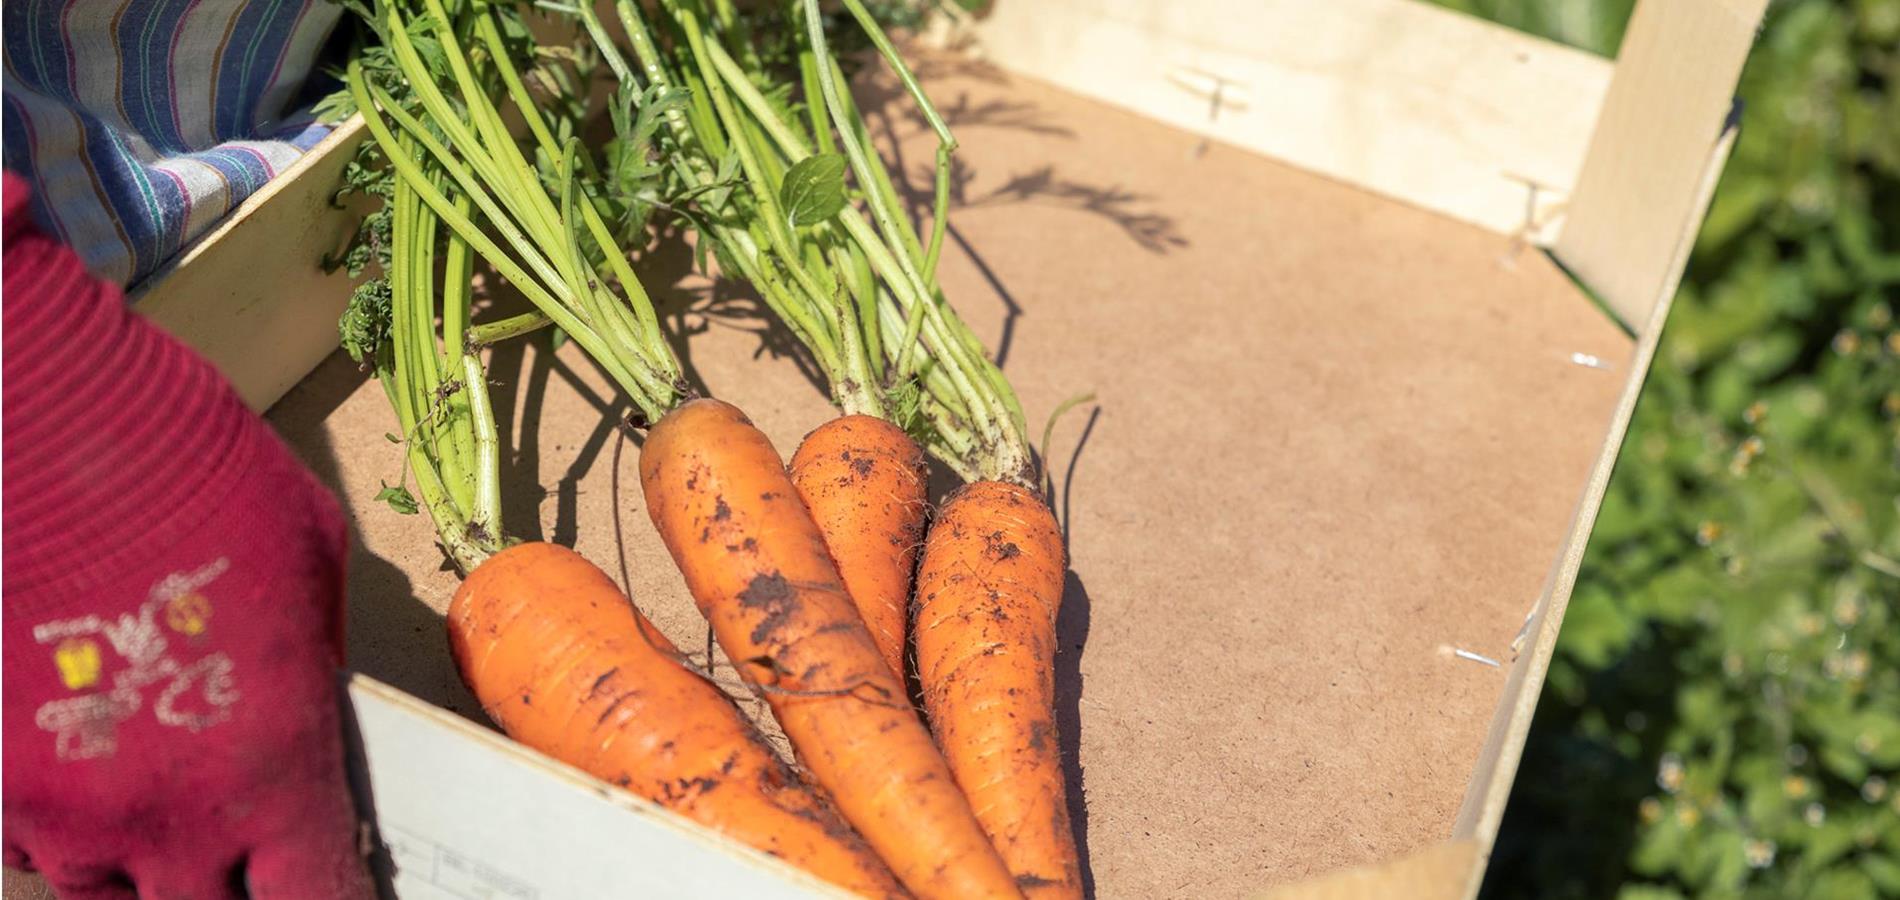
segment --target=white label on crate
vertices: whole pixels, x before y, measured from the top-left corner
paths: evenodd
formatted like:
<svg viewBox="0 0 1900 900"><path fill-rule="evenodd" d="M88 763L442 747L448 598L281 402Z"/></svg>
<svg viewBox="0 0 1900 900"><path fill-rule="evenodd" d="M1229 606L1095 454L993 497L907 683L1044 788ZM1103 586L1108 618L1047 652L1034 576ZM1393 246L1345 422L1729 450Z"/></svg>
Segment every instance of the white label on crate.
<svg viewBox="0 0 1900 900"><path fill-rule="evenodd" d="M385 825L382 834L396 868L396 881L407 891L424 883L454 897L472 900L537 900L541 895L535 888L480 861L469 857L413 831L399 826Z"/></svg>

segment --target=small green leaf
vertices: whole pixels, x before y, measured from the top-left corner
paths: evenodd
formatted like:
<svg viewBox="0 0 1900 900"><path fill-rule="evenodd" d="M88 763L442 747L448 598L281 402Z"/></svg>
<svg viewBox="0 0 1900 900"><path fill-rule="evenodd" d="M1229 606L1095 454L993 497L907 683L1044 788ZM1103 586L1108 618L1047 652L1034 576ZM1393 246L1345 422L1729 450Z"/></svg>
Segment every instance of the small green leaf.
<svg viewBox="0 0 1900 900"><path fill-rule="evenodd" d="M419 513L419 504L415 497L402 485L391 486L384 483L382 488L373 499L379 502L385 502L393 509L399 513L406 515L413 515Z"/></svg>
<svg viewBox="0 0 1900 900"><path fill-rule="evenodd" d="M448 78L450 70L447 52L434 33L435 19L429 16L419 16L411 21L408 31L408 38L417 55L431 74L439 78Z"/></svg>
<svg viewBox="0 0 1900 900"><path fill-rule="evenodd" d="M371 363L386 339L390 328L392 311L390 286L385 279L377 279L363 284L354 289L350 300L338 324L340 343L351 358L359 363Z"/></svg>
<svg viewBox="0 0 1900 900"><path fill-rule="evenodd" d="M357 112L353 96L347 88L341 88L326 95L315 103L309 111L317 122L330 125L338 125Z"/></svg>
<svg viewBox="0 0 1900 900"><path fill-rule="evenodd" d="M500 24L500 29L505 39L512 42L524 42L532 39L532 33L522 19L520 10L512 4L495 4L490 7L494 12L494 17Z"/></svg>
<svg viewBox="0 0 1900 900"><path fill-rule="evenodd" d="M390 432L386 432L384 436L386 440L393 444L402 444L402 438L397 434Z"/></svg>
<svg viewBox="0 0 1900 900"><path fill-rule="evenodd" d="M790 224L794 227L809 225L829 219L842 210L846 202L844 184L845 160L837 154L819 154L799 162L786 172L780 191L780 199Z"/></svg>

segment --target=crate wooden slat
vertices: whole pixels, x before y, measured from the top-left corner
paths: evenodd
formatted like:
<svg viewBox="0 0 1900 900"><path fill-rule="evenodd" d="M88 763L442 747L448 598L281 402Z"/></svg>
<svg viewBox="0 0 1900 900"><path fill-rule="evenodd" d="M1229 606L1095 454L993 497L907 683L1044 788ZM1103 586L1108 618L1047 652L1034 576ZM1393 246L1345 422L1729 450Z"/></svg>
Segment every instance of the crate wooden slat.
<svg viewBox="0 0 1900 900"><path fill-rule="evenodd" d="M360 117L353 117L159 270L131 293L137 309L205 354L230 379L249 406L260 411L267 408L337 346L336 324L352 285L344 271L326 272L321 265L327 255L341 250L354 227L354 212L334 205L343 169L366 134Z"/></svg>
<svg viewBox="0 0 1900 900"><path fill-rule="evenodd" d="M1539 237L1574 188L1596 116L1611 81L1612 65L1601 57L1426 4L1391 0L1254 0L1242 3L1225 0L1042 0L998 4L977 30L987 55L1012 71L1501 233ZM1216 106L1215 85L1225 92Z"/></svg>
<svg viewBox="0 0 1900 900"><path fill-rule="evenodd" d="M472 897L520 900L622 896L721 898L764 895L815 900L848 896L757 851L738 846L569 767L554 764L497 734L469 728L466 721L360 674L346 684L363 757L356 762L375 804L393 886L401 897L449 900ZM641 848L638 863L600 865L623 857L628 848Z"/></svg>
<svg viewBox="0 0 1900 900"><path fill-rule="evenodd" d="M1694 2L1651 2L1638 4L1620 53L1617 71L1554 252L1628 324L1649 322L1652 307L1672 295L1686 260L1685 238L1693 238L1726 154L1711 151L1732 137L1731 96L1768 0L1698 0Z"/></svg>

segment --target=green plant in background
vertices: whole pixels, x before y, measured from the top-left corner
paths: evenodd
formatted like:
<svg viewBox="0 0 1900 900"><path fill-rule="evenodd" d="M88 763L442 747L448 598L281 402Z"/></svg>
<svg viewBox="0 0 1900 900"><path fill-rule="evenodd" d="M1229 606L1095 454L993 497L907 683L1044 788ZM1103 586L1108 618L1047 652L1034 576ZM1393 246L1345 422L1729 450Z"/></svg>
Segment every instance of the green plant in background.
<svg viewBox="0 0 1900 900"><path fill-rule="evenodd" d="M1487 897L1900 897L1900 328L1900 0L1775 1L1743 77L1744 128L1701 235L1584 563L1486 885ZM1602 53L1615 52L1632 0L1440 0L1447 5Z"/></svg>

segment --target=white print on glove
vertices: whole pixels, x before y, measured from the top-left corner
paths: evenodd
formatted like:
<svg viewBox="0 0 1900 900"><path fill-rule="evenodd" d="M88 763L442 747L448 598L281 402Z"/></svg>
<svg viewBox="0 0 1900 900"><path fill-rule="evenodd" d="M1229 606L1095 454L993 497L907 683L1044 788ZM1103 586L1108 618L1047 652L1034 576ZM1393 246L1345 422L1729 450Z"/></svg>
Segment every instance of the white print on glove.
<svg viewBox="0 0 1900 900"><path fill-rule="evenodd" d="M54 644L53 662L66 689L88 693L48 702L37 709L36 725L56 735L56 755L64 761L111 756L116 750L116 725L136 714L144 703L143 688L164 681L152 709L159 724L197 732L226 720L239 695L234 686L234 663L224 652L216 652L182 664L167 653L170 645L166 630L191 639L207 633L213 606L203 591L230 567L227 559L222 557L192 571L173 573L157 581L136 614L122 613L115 621L92 615L37 625L32 633L40 645ZM104 666L99 639L100 635L126 666L112 673L110 689L98 690Z"/></svg>

